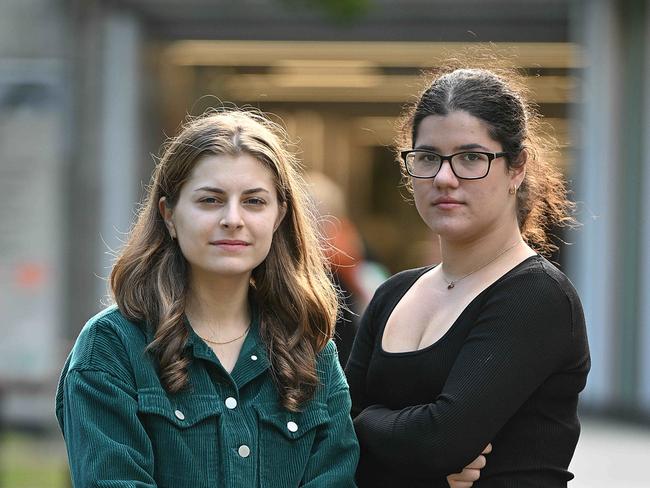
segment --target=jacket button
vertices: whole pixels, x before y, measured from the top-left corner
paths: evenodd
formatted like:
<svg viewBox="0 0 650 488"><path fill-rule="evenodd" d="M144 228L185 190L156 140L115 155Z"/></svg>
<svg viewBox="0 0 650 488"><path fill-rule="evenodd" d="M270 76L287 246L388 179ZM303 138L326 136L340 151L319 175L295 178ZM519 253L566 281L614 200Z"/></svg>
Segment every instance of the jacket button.
<svg viewBox="0 0 650 488"><path fill-rule="evenodd" d="M251 360L256 361L257 361L258 357L256 355L252 355L251 358Z"/></svg>
<svg viewBox="0 0 650 488"><path fill-rule="evenodd" d="M245 458L249 456L251 451L250 452L250 448L246 445L241 445L238 449L238 455L239 453L240 457Z"/></svg>
<svg viewBox="0 0 650 488"><path fill-rule="evenodd" d="M225 404L228 409L232 409L236 408L237 404L237 403L236 399L232 397L228 397L225 401Z"/></svg>
<svg viewBox="0 0 650 488"><path fill-rule="evenodd" d="M291 421L290 420L287 424L287 428L290 432L294 433L297 432L298 428L298 426L295 422Z"/></svg>
<svg viewBox="0 0 650 488"><path fill-rule="evenodd" d="M180 420L184 420L185 418L185 416L182 411L178 410L175 410L174 415Z"/></svg>

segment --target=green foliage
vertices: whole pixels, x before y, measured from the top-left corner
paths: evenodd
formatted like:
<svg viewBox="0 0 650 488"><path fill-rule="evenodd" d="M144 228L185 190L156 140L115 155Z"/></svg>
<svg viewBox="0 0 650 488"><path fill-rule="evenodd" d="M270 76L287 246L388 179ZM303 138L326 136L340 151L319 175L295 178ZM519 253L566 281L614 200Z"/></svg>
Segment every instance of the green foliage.
<svg viewBox="0 0 650 488"><path fill-rule="evenodd" d="M372 0L280 0L285 4L293 8L300 8L308 10L312 10L316 9L322 11L333 20L338 22L345 23L352 22L359 19L369 12Z"/></svg>
<svg viewBox="0 0 650 488"><path fill-rule="evenodd" d="M60 438L53 439L20 433L6 433L0 437L0 488L67 488L71 486L64 445Z"/></svg>

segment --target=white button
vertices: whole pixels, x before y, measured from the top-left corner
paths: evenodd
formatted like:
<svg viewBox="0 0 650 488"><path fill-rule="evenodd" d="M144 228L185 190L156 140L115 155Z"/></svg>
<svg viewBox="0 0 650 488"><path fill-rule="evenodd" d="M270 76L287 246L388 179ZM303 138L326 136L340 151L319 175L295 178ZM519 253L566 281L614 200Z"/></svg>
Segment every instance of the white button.
<svg viewBox="0 0 650 488"><path fill-rule="evenodd" d="M250 454L250 449L247 445L243 445L238 448L238 454L243 458L245 458L249 456Z"/></svg>
<svg viewBox="0 0 650 488"><path fill-rule="evenodd" d="M291 432L295 433L298 429L298 425L294 422L293 421L289 421L287 424L287 429Z"/></svg>
<svg viewBox="0 0 650 488"><path fill-rule="evenodd" d="M228 397L225 401L225 404L228 409L232 409L236 408L237 404L237 403L236 399L232 397Z"/></svg>
<svg viewBox="0 0 650 488"><path fill-rule="evenodd" d="M185 419L185 415L179 410L175 410L174 414L179 420L183 420Z"/></svg>
<svg viewBox="0 0 650 488"><path fill-rule="evenodd" d="M257 361L258 357L256 355L252 355L251 358L251 360L256 361Z"/></svg>

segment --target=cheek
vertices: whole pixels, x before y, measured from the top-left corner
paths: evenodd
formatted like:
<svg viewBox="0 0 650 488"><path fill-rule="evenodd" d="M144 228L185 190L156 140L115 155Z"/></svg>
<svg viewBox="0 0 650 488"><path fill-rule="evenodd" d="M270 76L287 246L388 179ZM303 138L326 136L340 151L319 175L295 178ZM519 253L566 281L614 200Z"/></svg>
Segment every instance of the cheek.
<svg viewBox="0 0 650 488"><path fill-rule="evenodd" d="M257 239L262 242L270 243L273 237L276 219L276 216L267 215L265 216L260 216L252 222L254 229L255 234Z"/></svg>
<svg viewBox="0 0 650 488"><path fill-rule="evenodd" d="M488 222L492 222L502 218L510 214L510 207L508 199L509 195L500 186L496 185L490 189L477 194L472 207L472 214L479 216L481 221Z"/></svg>
<svg viewBox="0 0 650 488"><path fill-rule="evenodd" d="M433 196L429 181L429 185L421 183L413 186L413 196L416 209L421 219L429 226L433 225L441 217L446 217L438 213L437 213L435 208L431 205L436 195Z"/></svg>
<svg viewBox="0 0 650 488"><path fill-rule="evenodd" d="M266 260L272 247L275 236L273 231L274 227L273 225L274 221L270 220L264 224L266 225L258 227L255 239L256 243L255 260L255 267ZM272 225L268 225L269 221Z"/></svg>
<svg viewBox="0 0 650 488"><path fill-rule="evenodd" d="M184 239L193 239L209 231L212 226L212 222L210 218L206 218L206 215L196 212L194 213L185 213L177 218L174 223L180 240Z"/></svg>
<svg viewBox="0 0 650 488"><path fill-rule="evenodd" d="M413 196L416 207L420 212L424 210L427 205L430 186L423 181L418 180L412 184L413 190Z"/></svg>

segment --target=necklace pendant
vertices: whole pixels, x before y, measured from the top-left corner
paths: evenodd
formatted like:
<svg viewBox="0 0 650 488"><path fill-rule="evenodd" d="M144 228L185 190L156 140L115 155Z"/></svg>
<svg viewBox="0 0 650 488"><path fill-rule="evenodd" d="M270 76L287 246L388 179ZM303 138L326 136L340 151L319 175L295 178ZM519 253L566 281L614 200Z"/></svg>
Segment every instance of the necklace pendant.
<svg viewBox="0 0 650 488"><path fill-rule="evenodd" d="M449 288L449 290L454 288L455 287L455 283L454 282L450 282L447 287L448 290Z"/></svg>

